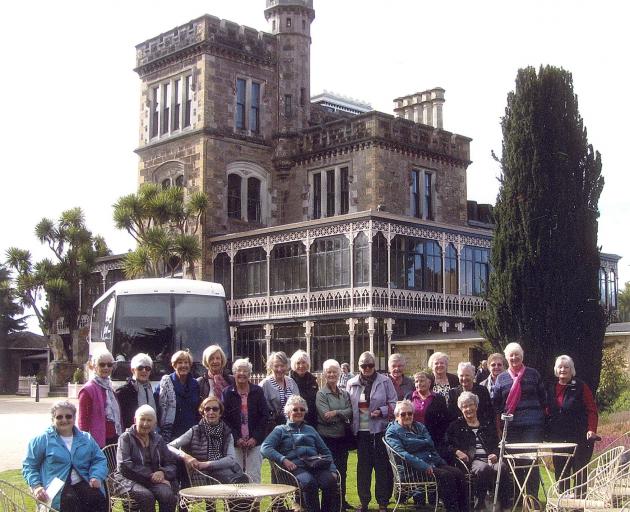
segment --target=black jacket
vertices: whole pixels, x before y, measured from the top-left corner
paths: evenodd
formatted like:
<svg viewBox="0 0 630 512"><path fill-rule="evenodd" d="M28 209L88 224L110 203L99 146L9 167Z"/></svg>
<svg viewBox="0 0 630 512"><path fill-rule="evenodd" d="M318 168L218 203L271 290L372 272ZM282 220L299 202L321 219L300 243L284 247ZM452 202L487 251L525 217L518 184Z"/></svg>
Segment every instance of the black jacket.
<svg viewBox="0 0 630 512"><path fill-rule="evenodd" d="M425 413L425 420L424 424L429 432L436 448L442 456L445 452L446 448L445 441L445 434L450 422L449 412L446 403L446 401L442 395L436 393ZM405 399L412 400L413 392L406 395Z"/></svg>
<svg viewBox="0 0 630 512"><path fill-rule="evenodd" d="M302 378L295 372L291 370L290 376L297 384L301 397L305 399L308 407L308 411L305 416L305 421L310 425L316 428L318 420L317 419L316 396L319 389L317 380L310 372L306 372Z"/></svg>
<svg viewBox="0 0 630 512"><path fill-rule="evenodd" d="M472 461L474 457L476 442L475 434L463 418L458 418L449 425L446 435L446 441L449 458L454 461L456 451L459 450L467 454ZM497 435L496 428L493 423L484 423L480 421L480 426L477 433L483 447L487 454L499 455L499 443Z"/></svg>
<svg viewBox="0 0 630 512"><path fill-rule="evenodd" d="M557 442L583 442L586 437L586 433L588 429L588 418L583 396L584 382L574 378L567 386L564 394L562 406L558 406L556 399L555 389L557 382L555 381L548 386L547 393L549 408L549 415L547 419L546 433L549 440Z"/></svg>
<svg viewBox="0 0 630 512"><path fill-rule="evenodd" d="M265 438L265 431L270 412L262 388L255 384L249 383L249 393L247 398L248 420L248 427L250 436L256 440L256 445L260 445ZM230 386L223 391L222 400L225 408L223 420L231 429L235 444L241 437L241 408L242 400L235 386Z"/></svg>
<svg viewBox="0 0 630 512"><path fill-rule="evenodd" d="M134 424L134 416L138 406L138 398L136 389L131 378L129 378L126 384L115 390L115 394L117 398L119 405L121 417L121 423L124 430L130 427Z"/></svg>
<svg viewBox="0 0 630 512"><path fill-rule="evenodd" d="M484 387L478 384L473 384L472 391L479 399L478 409L477 414L478 418L481 423L493 423L495 420L495 412L488 390ZM463 417L463 414L458 406L457 401L463 390L462 386L460 385L449 391L449 398L448 405L450 417L450 420L453 421L459 417Z"/></svg>

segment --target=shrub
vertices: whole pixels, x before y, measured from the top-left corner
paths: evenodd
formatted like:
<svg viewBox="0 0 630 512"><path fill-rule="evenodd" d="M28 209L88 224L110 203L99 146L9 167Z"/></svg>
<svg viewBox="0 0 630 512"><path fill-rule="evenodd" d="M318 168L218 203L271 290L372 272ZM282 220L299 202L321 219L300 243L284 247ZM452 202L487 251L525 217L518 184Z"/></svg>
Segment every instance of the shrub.
<svg viewBox="0 0 630 512"><path fill-rule="evenodd" d="M604 349L603 353L599 387L597 393L597 401L601 411L606 411L611 409L616 401L622 394L630 389L630 379L628 376L627 368L628 364L625 358L623 348L618 346L609 346Z"/></svg>
<svg viewBox="0 0 630 512"><path fill-rule="evenodd" d="M75 384L83 384L85 380L84 372L82 368L78 366L75 370L72 377L72 383Z"/></svg>

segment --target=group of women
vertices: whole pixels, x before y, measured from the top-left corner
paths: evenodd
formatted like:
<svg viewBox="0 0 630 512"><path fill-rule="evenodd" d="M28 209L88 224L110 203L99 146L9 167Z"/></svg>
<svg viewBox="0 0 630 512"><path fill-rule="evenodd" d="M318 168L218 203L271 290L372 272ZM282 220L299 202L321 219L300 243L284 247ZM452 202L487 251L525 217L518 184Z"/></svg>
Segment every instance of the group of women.
<svg viewBox="0 0 630 512"><path fill-rule="evenodd" d="M173 374L164 376L154 393L150 385L152 362L147 354L137 354L131 361L132 378L123 386L114 391L110 377L115 359L106 351L91 361L96 375L80 392L78 413L70 402L54 404L51 428L30 442L23 468L24 476L38 499L50 499L65 512L107 509L102 485L108 469L100 447L118 442L116 479L133 495L142 512L153 511L157 502L163 512L175 511L178 486L187 485L187 471L201 471L224 483L260 481L263 456L295 475L301 486L304 508L315 511L350 507L345 498L348 450L357 448L357 488L361 511L366 511L371 500L372 478L379 511L386 510L393 490L393 478L383 439L413 466L435 476L448 512L465 511L468 506L463 473L452 466L464 463L477 478L475 508L481 509L499 468L497 459L501 412L514 415L507 432L507 442L552 440L578 443L572 466L577 469L590 459L597 426L597 411L590 388L576 378L572 358L560 355L555 366L556 381L546 389L537 370L524 366L522 350L515 342L505 348L506 367L502 354L493 354L487 359L488 376L476 384L474 365L460 362L456 375L448 373L448 356L435 352L429 360L430 370L406 377L404 356L396 353L389 358L389 374L378 373L374 353L361 353L356 376L333 359L323 362L324 383L321 389L311 371L309 354L299 349L290 359L282 352L271 353L267 361L268 376L258 385L250 381L252 366L248 359L237 359L227 373L225 353L215 344L204 350L203 363L208 373L196 380L191 373L193 360L188 352L178 351L172 357ZM505 508L511 503L511 486L505 478L497 496ZM52 497L45 494L54 476L62 481L62 490ZM535 471L528 481L528 492L535 495L539 484Z"/></svg>

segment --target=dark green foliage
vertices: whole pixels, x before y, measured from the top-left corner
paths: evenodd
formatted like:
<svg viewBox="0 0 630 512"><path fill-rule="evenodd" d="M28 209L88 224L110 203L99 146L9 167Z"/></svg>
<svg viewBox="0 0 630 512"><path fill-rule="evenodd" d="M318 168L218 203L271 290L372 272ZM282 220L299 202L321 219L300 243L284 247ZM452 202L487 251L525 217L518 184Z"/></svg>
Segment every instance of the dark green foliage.
<svg viewBox="0 0 630 512"><path fill-rule="evenodd" d="M630 282L626 282L623 290L618 293L618 299L619 321L622 322L630 322Z"/></svg>
<svg viewBox="0 0 630 512"><path fill-rule="evenodd" d="M519 70L514 91L509 93L505 115L502 121L503 140L501 185L495 210L496 228L492 250L492 271L488 292L489 309L478 317L478 325L496 349L500 349L513 340L520 342L524 348L526 364L536 368L547 377L551 377L555 357L566 353L574 358L578 375L596 390L598 382L605 321L604 309L599 305L598 272L600 263L597 242L598 201L603 187L600 156L588 143L570 73L562 69L542 66L537 74L533 67Z"/></svg>
<svg viewBox="0 0 630 512"><path fill-rule="evenodd" d="M620 346L609 346L603 350L602 365L603 369L598 390L596 395L599 408L604 411L610 409L612 413L618 410L624 410L616 408L630 400L630 378L628 375L628 362L625 357L623 348Z"/></svg>

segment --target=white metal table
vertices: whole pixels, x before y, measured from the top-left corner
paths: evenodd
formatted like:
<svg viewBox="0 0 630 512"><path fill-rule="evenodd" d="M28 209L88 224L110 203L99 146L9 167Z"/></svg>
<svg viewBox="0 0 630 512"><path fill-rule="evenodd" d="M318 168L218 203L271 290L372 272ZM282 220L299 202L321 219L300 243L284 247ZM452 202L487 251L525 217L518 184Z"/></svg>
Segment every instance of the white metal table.
<svg viewBox="0 0 630 512"><path fill-rule="evenodd" d="M208 485L185 488L179 491L180 505L188 507L196 503L205 502L217 503L221 500L224 504L224 510L238 512L265 510L271 510L272 506L283 501L288 498L293 499L297 487L281 484L260 484L246 483L244 484L224 484ZM263 510L262 501L268 499Z"/></svg>

